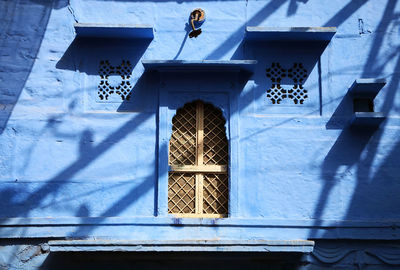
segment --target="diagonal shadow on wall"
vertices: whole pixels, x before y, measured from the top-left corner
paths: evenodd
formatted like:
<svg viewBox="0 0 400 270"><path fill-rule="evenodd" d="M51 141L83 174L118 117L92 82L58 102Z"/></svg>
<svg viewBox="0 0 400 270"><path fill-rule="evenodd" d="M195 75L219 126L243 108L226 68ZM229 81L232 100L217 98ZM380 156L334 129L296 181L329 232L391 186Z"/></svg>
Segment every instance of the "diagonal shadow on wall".
<svg viewBox="0 0 400 270"><path fill-rule="evenodd" d="M0 17L3 23L0 26L0 38L1 42L0 46L1 50L0 59L0 134L2 134L8 122L9 118L30 74L40 49L52 10L66 7L68 4L68 0L42 1L0 1Z"/></svg>
<svg viewBox="0 0 400 270"><path fill-rule="evenodd" d="M321 177L325 181L314 211L315 226L319 225L324 212L327 207L327 202L333 188L341 182L339 168L344 165L346 172L356 171L356 182L350 200L346 206L347 210L343 220L377 220L384 212L387 217L395 218L400 216L397 210L389 206L399 204L397 196L387 196L387 194L398 194L400 187L393 177L398 174L398 170L393 164L398 158L399 144L395 141L390 141L390 145L394 146L376 169L374 165L379 146L388 142L383 141L385 122L381 125L380 130L352 130L346 126L353 111L350 97L346 95L327 124L327 128L343 128L343 130L325 158L321 171ZM388 33L389 26L396 17L394 12L397 1L388 0L378 26L379 32L375 36L362 73L362 77L378 77L382 76L384 65L378 66L375 62L387 62L394 57L397 57L393 75L384 89L385 95L382 107L382 111L387 114L391 111L394 101L394 97L400 85L400 74L395 72L400 69L400 56L398 51L394 54L383 49L383 41ZM309 234L310 239L317 236L316 226ZM342 10L352 10L350 3ZM339 16L335 16L330 20L339 19ZM389 59L381 59L383 54Z"/></svg>

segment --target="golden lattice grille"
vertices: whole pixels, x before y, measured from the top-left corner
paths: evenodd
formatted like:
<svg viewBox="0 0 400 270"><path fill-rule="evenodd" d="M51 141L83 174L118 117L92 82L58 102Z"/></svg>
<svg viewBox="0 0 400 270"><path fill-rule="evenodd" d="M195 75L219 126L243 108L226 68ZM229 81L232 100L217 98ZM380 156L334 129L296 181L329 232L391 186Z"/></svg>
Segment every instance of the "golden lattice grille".
<svg viewBox="0 0 400 270"><path fill-rule="evenodd" d="M210 104L205 104L201 101L197 101L186 105L177 111L177 113L173 119L173 124L172 133L169 146L169 162L170 168L168 184L168 212L176 215L188 217L225 217L228 213L228 143L225 131L225 119L223 118L221 110Z"/></svg>
<svg viewBox="0 0 400 270"><path fill-rule="evenodd" d="M227 174L204 174L203 191L203 213L210 214L215 214L228 213L228 179Z"/></svg>
<svg viewBox="0 0 400 270"><path fill-rule="evenodd" d="M191 103L184 106L183 108L179 109L176 115L172 120L173 124L172 133L169 147L169 164L180 165L195 165L196 153L196 107L195 103Z"/></svg>
<svg viewBox="0 0 400 270"><path fill-rule="evenodd" d="M169 172L169 182L168 184L169 188L168 195L169 199L168 204L169 213L195 213L195 193L196 189L195 184L195 175L190 173L179 173Z"/></svg>
<svg viewBox="0 0 400 270"><path fill-rule="evenodd" d="M216 110L211 104L205 104L204 107L204 164L213 165L228 164L228 148L227 139L225 133L225 121L220 110Z"/></svg>

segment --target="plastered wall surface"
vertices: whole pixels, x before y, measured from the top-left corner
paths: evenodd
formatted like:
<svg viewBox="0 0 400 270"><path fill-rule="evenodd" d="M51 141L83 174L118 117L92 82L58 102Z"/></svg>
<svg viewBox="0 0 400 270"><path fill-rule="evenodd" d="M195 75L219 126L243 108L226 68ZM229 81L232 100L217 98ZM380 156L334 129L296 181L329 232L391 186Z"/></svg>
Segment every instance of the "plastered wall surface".
<svg viewBox="0 0 400 270"><path fill-rule="evenodd" d="M400 39L400 4L397 0L344 1L282 0L260 1L161 1L99 0L9 1L1 0L0 8L0 237L4 239L31 238L88 238L156 240L253 239L291 240L296 239L356 239L398 242L400 213L399 125ZM229 143L230 167L229 217L222 219L179 219L167 213L168 142L172 127L171 120L180 106L197 99L212 103L221 109L226 120L226 130ZM385 78L387 83L374 100L374 110L388 116L377 130L352 129L349 125L353 112L353 101L347 90L357 78ZM194 71L154 72L145 70L141 60L258 60L253 73ZM276 41L272 42L246 40L246 26L285 27L337 27L337 32L329 42ZM266 71L274 62L287 70L300 62L306 71L303 83L307 96L301 105L288 98L275 105L267 93L274 85ZM76 38L74 23L129 24L146 24L153 27L154 39ZM126 73L128 100L115 93L104 99L99 96L100 74L106 60L113 68L130 61ZM189 14L195 8L202 8L206 14L201 36L190 38ZM287 76L280 79L284 89L292 88L295 82ZM14 254L13 246L23 247L13 242L4 244L4 254ZM121 83L121 76L113 74L109 82L115 86Z"/></svg>

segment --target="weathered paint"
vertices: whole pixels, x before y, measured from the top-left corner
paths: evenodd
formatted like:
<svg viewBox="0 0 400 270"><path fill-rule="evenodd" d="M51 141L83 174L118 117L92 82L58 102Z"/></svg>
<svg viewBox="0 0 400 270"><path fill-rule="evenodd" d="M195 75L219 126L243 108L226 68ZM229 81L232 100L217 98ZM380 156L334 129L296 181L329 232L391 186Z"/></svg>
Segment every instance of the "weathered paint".
<svg viewBox="0 0 400 270"><path fill-rule="evenodd" d="M392 249L398 251L400 215L399 119L400 101L398 95L400 72L398 16L400 5L397 0L315 1L300 0L162 1L94 0L4 1L0 2L0 137L0 206L1 268L37 268L47 257L49 251L39 248L51 238L96 238L156 241L163 240L275 240L314 239L317 247L345 250L344 246L355 246L347 254L362 265L399 265L398 260L362 259L367 256L387 258ZM166 213L168 140L171 132L171 120L178 108L197 98L212 103L223 110L230 144L230 216L225 219L195 219L175 218ZM387 83L374 98L375 112L382 112L386 119L377 130L351 129L349 124L354 114L350 89L353 82L361 78L385 78ZM266 69L276 62L286 69L300 61L308 72L304 85L309 96L301 106L286 98L281 104L272 104L265 93L272 81L266 77ZM99 63L107 59L115 67L125 60L132 62L131 97L128 102L115 94L104 100L98 98ZM103 25L106 33L115 25L150 25L154 39L126 38L104 38L76 37L74 23ZM297 40L275 41L246 39L247 29L285 29L314 27L317 34L327 27L336 27L336 34L323 35L323 41ZM204 68L204 60L228 64L235 60L257 60L252 74L237 72L220 64L217 71ZM199 7L206 12L206 20L202 25L202 35L188 39L190 11ZM172 70L147 71L143 64L156 61L178 60L182 65ZM290 87L294 82L287 77L282 79L282 87ZM27 261L21 256L26 250L36 255ZM336 265L343 262L338 254L337 261L321 260ZM118 85L118 76L109 79ZM352 239L350 243L334 239Z"/></svg>

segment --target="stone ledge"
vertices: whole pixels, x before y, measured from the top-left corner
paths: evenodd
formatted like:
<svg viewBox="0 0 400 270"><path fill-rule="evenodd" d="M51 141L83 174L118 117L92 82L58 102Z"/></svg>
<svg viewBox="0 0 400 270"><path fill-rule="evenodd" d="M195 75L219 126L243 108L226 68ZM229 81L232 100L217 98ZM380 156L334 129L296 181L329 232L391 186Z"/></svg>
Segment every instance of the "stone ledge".
<svg viewBox="0 0 400 270"><path fill-rule="evenodd" d="M50 252L89 252L102 251L111 252L109 251L118 252L285 252L308 253L313 252L314 241L302 240L188 240L166 241L136 241L114 240L56 240L48 242Z"/></svg>

